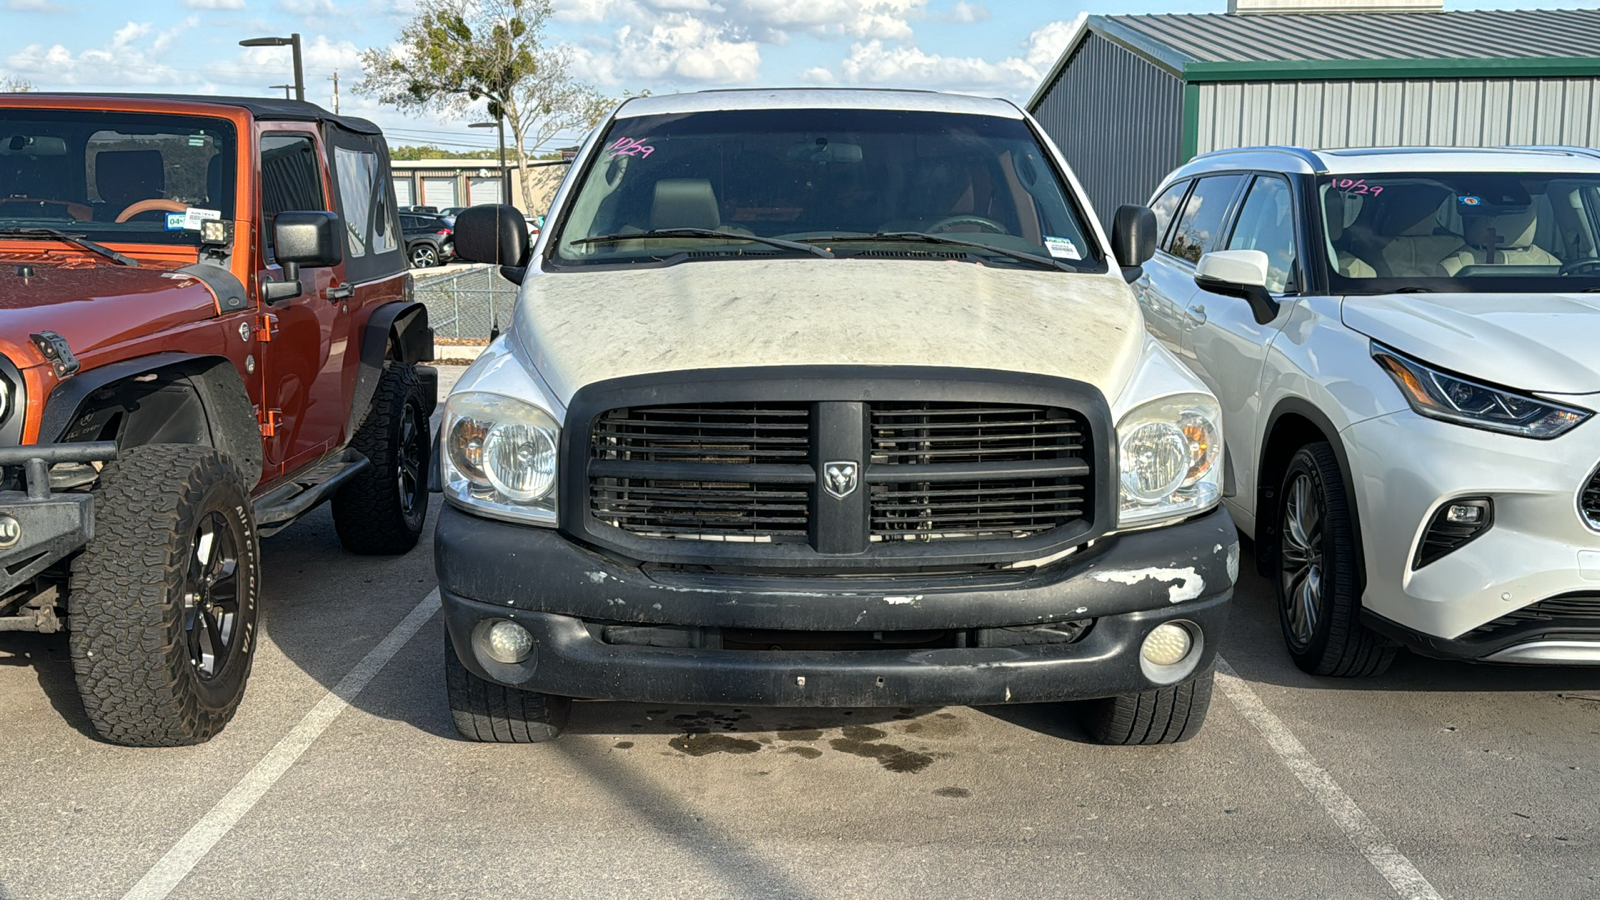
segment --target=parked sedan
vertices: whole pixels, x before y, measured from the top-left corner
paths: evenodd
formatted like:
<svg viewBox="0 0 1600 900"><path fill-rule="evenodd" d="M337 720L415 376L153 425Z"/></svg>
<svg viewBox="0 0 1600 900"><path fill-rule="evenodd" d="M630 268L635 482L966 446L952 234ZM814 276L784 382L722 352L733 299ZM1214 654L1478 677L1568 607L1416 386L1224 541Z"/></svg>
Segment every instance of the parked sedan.
<svg viewBox="0 0 1600 900"><path fill-rule="evenodd" d="M406 241L408 256L413 267L422 268L442 265L455 257L453 230L450 225L438 217L409 214L401 214L402 231Z"/></svg>
<svg viewBox="0 0 1600 900"><path fill-rule="evenodd" d="M1276 585L1282 633L1297 666L1318 675L1368 675L1384 670L1402 645L1434 657L1509 663L1600 665L1600 423L1593 422L1600 398L1600 158L1581 150L1309 150L1264 148L1207 154L1173 173L1155 194L1159 249L1136 287L1149 329L1189 364L1221 400L1226 439L1224 495L1241 532L1255 535L1257 565Z"/></svg>

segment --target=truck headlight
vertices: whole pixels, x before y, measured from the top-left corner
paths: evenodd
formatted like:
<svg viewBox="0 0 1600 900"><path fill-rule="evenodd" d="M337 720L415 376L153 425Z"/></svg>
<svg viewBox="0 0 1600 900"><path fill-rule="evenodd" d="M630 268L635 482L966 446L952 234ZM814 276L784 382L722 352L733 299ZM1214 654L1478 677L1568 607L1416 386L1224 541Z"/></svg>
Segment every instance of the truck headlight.
<svg viewBox="0 0 1600 900"><path fill-rule="evenodd" d="M1593 415L1590 411L1554 403L1503 389L1488 386L1440 371L1374 342L1371 347L1372 357L1395 382L1414 411L1423 416L1490 431L1537 439L1550 439L1565 433Z"/></svg>
<svg viewBox="0 0 1600 900"><path fill-rule="evenodd" d="M547 412L525 402L495 393L468 391L447 397L441 429L442 480L446 497L473 512L551 526L556 525L557 463L561 427Z"/></svg>
<svg viewBox="0 0 1600 900"><path fill-rule="evenodd" d="M1214 507L1220 499L1222 439L1220 408L1210 395L1186 393L1165 397L1132 409L1118 424L1120 482L1118 528L1143 527L1184 518Z"/></svg>

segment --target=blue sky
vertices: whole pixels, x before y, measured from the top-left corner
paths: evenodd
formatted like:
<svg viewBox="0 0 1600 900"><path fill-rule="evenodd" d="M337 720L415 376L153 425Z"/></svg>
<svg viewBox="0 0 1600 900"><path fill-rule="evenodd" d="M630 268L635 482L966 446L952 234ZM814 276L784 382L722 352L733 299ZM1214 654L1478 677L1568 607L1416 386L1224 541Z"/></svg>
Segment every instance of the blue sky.
<svg viewBox="0 0 1600 900"><path fill-rule="evenodd" d="M659 93L708 87L828 84L938 88L1025 99L1055 60L1078 13L1221 12L1225 0L665 0L553 0L557 12L547 37L572 49L574 70L610 94L646 89ZM304 40L307 98L331 106L333 71L340 72L342 111L370 117L390 132L392 143L435 143L458 147L493 145L492 131L467 131L462 119L399 114L350 91L360 77L359 52L394 42L413 0L0 0L0 75L24 78L41 90L126 90L264 95L291 78L288 49L237 47L239 38L300 32ZM1511 7L1595 7L1600 0L1445 0L1448 9Z"/></svg>

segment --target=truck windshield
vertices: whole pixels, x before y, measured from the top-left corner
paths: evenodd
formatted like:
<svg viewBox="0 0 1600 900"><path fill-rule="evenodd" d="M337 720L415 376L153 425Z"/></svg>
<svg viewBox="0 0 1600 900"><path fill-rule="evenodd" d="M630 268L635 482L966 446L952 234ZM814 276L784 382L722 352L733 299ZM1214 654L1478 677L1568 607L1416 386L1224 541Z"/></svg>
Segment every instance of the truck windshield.
<svg viewBox="0 0 1600 900"><path fill-rule="evenodd" d="M1589 174L1449 173L1388 173L1370 176L1338 175L1319 180L1327 259L1334 289L1339 293L1386 293L1403 291L1540 292L1600 289L1600 252L1596 252L1600 223L1600 176Z"/></svg>
<svg viewBox="0 0 1600 900"><path fill-rule="evenodd" d="M1007 266L1036 261L1070 270L1101 271L1100 254L1050 157L1023 120L942 112L847 109L782 109L725 111L620 118L611 124L569 204L549 257L553 268L574 264L637 264L677 257L803 255L803 249L741 239L746 236L825 245L839 256L883 254L888 244L896 256L949 259L954 253Z"/></svg>
<svg viewBox="0 0 1600 900"><path fill-rule="evenodd" d="M201 222L210 218L233 219L236 141L234 125L221 119L163 114L16 108L0 110L0 231L48 228L102 242L198 244Z"/></svg>

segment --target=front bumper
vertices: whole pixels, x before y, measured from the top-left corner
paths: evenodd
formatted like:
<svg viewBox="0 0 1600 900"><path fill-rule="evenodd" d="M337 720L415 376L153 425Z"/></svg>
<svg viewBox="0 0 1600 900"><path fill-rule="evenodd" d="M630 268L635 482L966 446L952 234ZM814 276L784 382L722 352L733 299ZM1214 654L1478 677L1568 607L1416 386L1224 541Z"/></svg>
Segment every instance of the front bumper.
<svg viewBox="0 0 1600 900"><path fill-rule="evenodd" d="M93 495L86 493L50 493L49 466L56 463L98 462L116 458L116 444L106 442L22 446L0 449L0 471L21 469L24 489L0 491L0 596L4 596L85 545L94 536Z"/></svg>
<svg viewBox="0 0 1600 900"><path fill-rule="evenodd" d="M1341 433L1349 453L1361 524L1367 579L1363 605L1372 625L1426 655L1510 662L1600 663L1600 620L1559 630L1588 647L1568 652L1516 652L1518 645L1545 640L1539 628L1486 632L1483 627L1540 601L1593 592L1600 611L1600 534L1586 526L1578 511L1578 495L1600 461L1600 422L1588 422L1556 440L1536 441L1439 422L1405 411L1360 422ZM1485 497L1493 501L1493 525L1483 534L1427 565L1416 566L1417 549L1435 513L1449 501Z"/></svg>
<svg viewBox="0 0 1600 900"><path fill-rule="evenodd" d="M866 577L724 575L654 569L585 550L554 531L478 518L446 506L436 532L436 561L448 629L458 656L477 675L510 687L588 699L765 706L895 706L1060 701L1131 693L1182 680L1210 665L1217 650L1238 565L1233 522L1222 509L1180 525L1108 538L1062 561L1032 569L969 575ZM857 650L722 650L719 634L735 630L853 634L955 631L972 637L967 646ZM1197 641L1179 669L1153 677L1138 653L1145 636L1159 623L1185 621ZM533 634L535 652L519 664L498 663L480 652L484 627L509 618ZM988 635L1047 622L1093 622L1074 642L988 646ZM617 626L642 626L623 630L689 634L691 646L653 646L609 640Z"/></svg>

